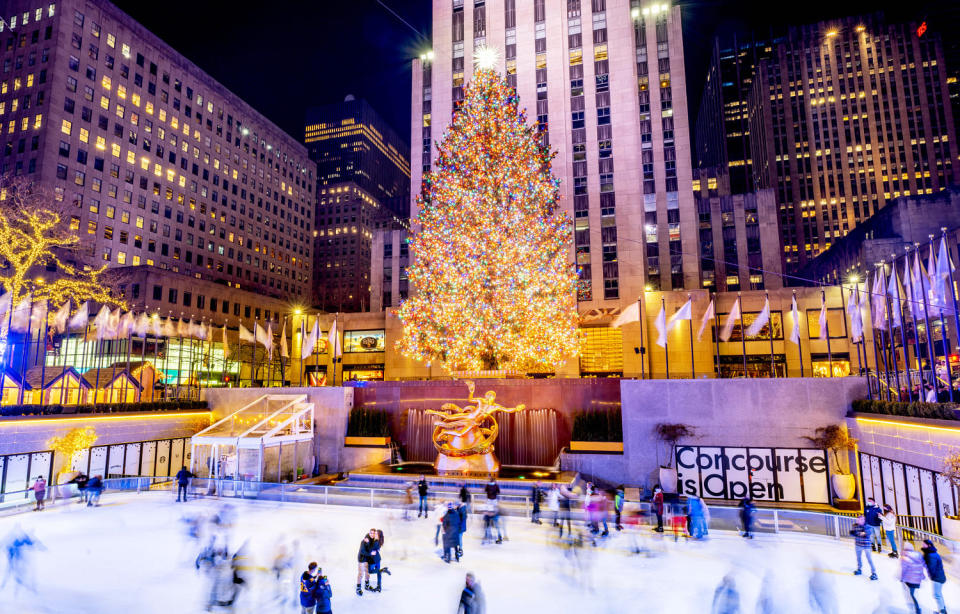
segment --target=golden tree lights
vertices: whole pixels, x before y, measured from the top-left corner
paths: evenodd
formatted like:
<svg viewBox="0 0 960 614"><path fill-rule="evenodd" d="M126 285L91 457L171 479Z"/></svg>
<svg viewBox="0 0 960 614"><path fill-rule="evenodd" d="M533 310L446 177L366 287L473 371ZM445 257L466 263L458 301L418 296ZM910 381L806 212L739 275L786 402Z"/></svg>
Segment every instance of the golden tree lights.
<svg viewBox="0 0 960 614"><path fill-rule="evenodd" d="M515 92L492 70L477 70L441 144L434 171L425 176L411 247L412 263L408 270L412 296L398 309L404 332L397 346L405 355L424 361L439 361L448 371L500 369L517 371L552 370L578 352L578 320L575 291L576 271L570 259L572 223L557 205L559 181L550 172L551 151L541 146L536 127L527 124Z"/></svg>

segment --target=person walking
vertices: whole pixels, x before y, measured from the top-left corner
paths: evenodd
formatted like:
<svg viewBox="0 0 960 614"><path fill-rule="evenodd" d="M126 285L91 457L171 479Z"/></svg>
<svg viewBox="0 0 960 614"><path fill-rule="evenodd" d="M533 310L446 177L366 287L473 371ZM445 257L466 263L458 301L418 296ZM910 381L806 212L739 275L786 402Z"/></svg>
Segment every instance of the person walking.
<svg viewBox="0 0 960 614"><path fill-rule="evenodd" d="M946 578L942 559L933 543L930 539L926 539L921 550L928 575L932 583L934 597L939 609L937 614L946 614L946 608L942 592Z"/></svg>
<svg viewBox="0 0 960 614"><path fill-rule="evenodd" d="M485 614L485 599L479 583L472 572L467 572L465 579L465 585L462 591L458 607L457 614Z"/></svg>
<svg viewBox="0 0 960 614"><path fill-rule="evenodd" d="M753 539L752 528L755 510L755 506L749 497L746 497L741 500L740 507L740 518L743 529L743 537L749 539Z"/></svg>
<svg viewBox="0 0 960 614"><path fill-rule="evenodd" d="M861 515L856 520L850 532L855 541L855 548L857 563L857 568L853 575L862 575L862 557L865 553L866 558L871 570L870 580L878 580L876 569L872 560L871 549L871 539L865 523L865 518Z"/></svg>
<svg viewBox="0 0 960 614"><path fill-rule="evenodd" d="M458 547L457 547L460 530L460 515L452 502L447 504L447 509L442 518L443 540L443 561L449 564L454 557L458 563L459 561Z"/></svg>
<svg viewBox="0 0 960 614"><path fill-rule="evenodd" d="M884 511L881 517L882 529L892 550L888 555L891 559L899 557L896 536L897 514L889 504L884 506Z"/></svg>
<svg viewBox="0 0 960 614"><path fill-rule="evenodd" d="M552 514L554 527L558 526L559 514L560 506L559 502L560 492L557 484L553 483L547 493L546 497L548 510L550 510Z"/></svg>
<svg viewBox="0 0 960 614"><path fill-rule="evenodd" d="M34 511L41 511L44 507L44 502L46 494L46 481L42 476L38 475L32 487L34 493L36 505L35 506Z"/></svg>
<svg viewBox="0 0 960 614"><path fill-rule="evenodd" d="M908 599L907 604L909 609L911 601L915 614L922 614L915 593L926 576L926 568L924 560L921 554L917 552L909 541L905 541L903 545L903 553L901 557L901 567L900 580L905 586Z"/></svg>
<svg viewBox="0 0 960 614"><path fill-rule="evenodd" d="M188 488L190 478L195 477L184 465L176 474L176 478L178 486L178 491L177 502L181 502L181 493L183 498L182 501L187 502L187 486Z"/></svg>
<svg viewBox="0 0 960 614"><path fill-rule="evenodd" d="M539 481L533 486L531 494L532 504L531 523L542 524L540 518L541 511L540 507L543 496L542 486Z"/></svg>
<svg viewBox="0 0 960 614"><path fill-rule="evenodd" d="M663 493L659 485L655 485L652 497L652 508L657 520L657 525L654 531L662 533L663 531L663 523L664 501Z"/></svg>
<svg viewBox="0 0 960 614"><path fill-rule="evenodd" d="M422 516L428 519L428 490L429 490L427 482L424 475L421 475L417 485L418 493L419 497L418 518Z"/></svg>
<svg viewBox="0 0 960 614"><path fill-rule="evenodd" d="M881 515L882 511L873 498L868 498L864 512L865 522L865 526L871 541L871 551L882 552L881 543L881 537L880 533L882 525Z"/></svg>

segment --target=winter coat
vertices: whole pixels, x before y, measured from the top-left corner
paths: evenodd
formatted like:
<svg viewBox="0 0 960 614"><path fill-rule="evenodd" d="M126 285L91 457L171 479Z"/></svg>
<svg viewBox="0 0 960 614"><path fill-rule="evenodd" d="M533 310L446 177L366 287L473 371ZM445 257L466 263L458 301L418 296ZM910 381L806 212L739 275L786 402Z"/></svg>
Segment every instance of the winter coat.
<svg viewBox="0 0 960 614"><path fill-rule="evenodd" d="M466 531L467 525L467 509L465 505L460 505L456 510L458 514L460 523L459 531L462 533Z"/></svg>
<svg viewBox="0 0 960 614"><path fill-rule="evenodd" d="M448 509L444 515L442 521L444 546L451 546L457 544L461 526L460 523L460 516L458 511L454 509Z"/></svg>
<svg viewBox="0 0 960 614"><path fill-rule="evenodd" d="M936 548L931 546L922 548L923 556L929 577L932 581L940 583L946 583L946 578L942 560Z"/></svg>
<svg viewBox="0 0 960 614"><path fill-rule="evenodd" d="M540 504L543 498L543 494L540 487L534 486L531 493L533 508L536 512L540 510Z"/></svg>
<svg viewBox="0 0 960 614"><path fill-rule="evenodd" d="M374 562L374 558L379 554L379 550L381 546L381 542L375 539L371 539L368 535L361 542L358 554L358 561L365 562Z"/></svg>
<svg viewBox="0 0 960 614"><path fill-rule="evenodd" d="M909 584L920 584L925 578L925 565L923 559L919 552L907 550L901 554L901 571L900 578L902 582Z"/></svg>
<svg viewBox="0 0 960 614"><path fill-rule="evenodd" d="M488 499L496 499L500 493L500 489L498 484L494 482L486 484L485 489L486 495Z"/></svg>
<svg viewBox="0 0 960 614"><path fill-rule="evenodd" d="M871 545L871 539L864 525L854 524L853 528L850 531L850 535L854 537L856 547L865 548L869 548Z"/></svg>
<svg viewBox="0 0 960 614"><path fill-rule="evenodd" d="M302 607L307 608L314 606L317 602L316 597L316 589L319 582L319 577L312 576L308 571L304 571L301 576L300 585L300 602Z"/></svg>
<svg viewBox="0 0 960 614"><path fill-rule="evenodd" d="M423 497L427 496L428 492L428 483L424 480L420 480L417 485L419 497Z"/></svg>
<svg viewBox="0 0 960 614"><path fill-rule="evenodd" d="M177 482L179 486L184 486L188 485L189 479L194 475L189 471L185 469L182 469L177 472L176 476Z"/></svg>
<svg viewBox="0 0 960 614"><path fill-rule="evenodd" d="M654 494L652 498L653 509L655 514L662 515L664 508L664 499L662 491L659 491Z"/></svg>
<svg viewBox="0 0 960 614"><path fill-rule="evenodd" d="M559 510L559 499L560 495L559 490L555 488L551 488L547 494L547 506L549 510L555 511Z"/></svg>
<svg viewBox="0 0 960 614"><path fill-rule="evenodd" d="M470 494L466 486L462 486L459 492L459 497L462 503L470 503Z"/></svg>
<svg viewBox="0 0 960 614"><path fill-rule="evenodd" d="M332 593L332 589L326 577L320 577L315 590L316 606L317 604L316 610L317 614L324 614L332 611L331 603Z"/></svg>
<svg viewBox="0 0 960 614"><path fill-rule="evenodd" d="M35 494L39 494L41 496L45 493L46 489L46 481L41 478L36 480L32 488L34 490Z"/></svg>
<svg viewBox="0 0 960 614"><path fill-rule="evenodd" d="M895 530L897 521L897 516L895 512L891 511L891 512L882 514L881 519L882 527L884 531L891 531Z"/></svg>
<svg viewBox="0 0 960 614"><path fill-rule="evenodd" d="M875 504L868 506L865 510L864 515L866 524L872 526L879 526L883 523L880 518L882 511L880 507Z"/></svg>
<svg viewBox="0 0 960 614"><path fill-rule="evenodd" d="M485 601L483 593L478 582L474 582L473 587L465 586L461 594L458 610L458 614L485 614Z"/></svg>
<svg viewBox="0 0 960 614"><path fill-rule="evenodd" d="M100 492L103 488L103 483L100 478L95 476L89 480L86 487L93 492Z"/></svg>
<svg viewBox="0 0 960 614"><path fill-rule="evenodd" d="M621 489L617 489L614 496L614 509L618 512L622 511L624 502L624 493Z"/></svg>

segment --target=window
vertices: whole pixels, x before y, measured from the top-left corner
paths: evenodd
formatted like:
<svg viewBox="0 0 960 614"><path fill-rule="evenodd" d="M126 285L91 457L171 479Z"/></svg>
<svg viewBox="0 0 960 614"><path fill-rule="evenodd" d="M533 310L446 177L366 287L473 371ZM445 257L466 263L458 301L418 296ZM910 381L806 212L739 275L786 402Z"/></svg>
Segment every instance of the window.
<svg viewBox="0 0 960 614"><path fill-rule="evenodd" d="M385 351L385 335L384 330L344 331L343 352L381 352Z"/></svg>
<svg viewBox="0 0 960 614"><path fill-rule="evenodd" d="M177 304L178 300L178 291L174 288L169 288L168 291L168 302L172 304Z"/></svg>

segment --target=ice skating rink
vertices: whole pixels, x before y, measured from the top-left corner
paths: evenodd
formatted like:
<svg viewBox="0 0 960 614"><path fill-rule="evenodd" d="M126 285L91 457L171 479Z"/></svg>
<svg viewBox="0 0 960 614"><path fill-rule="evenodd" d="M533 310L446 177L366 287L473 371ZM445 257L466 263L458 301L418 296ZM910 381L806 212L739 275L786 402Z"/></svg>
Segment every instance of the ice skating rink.
<svg viewBox="0 0 960 614"><path fill-rule="evenodd" d="M178 505L168 493L106 494L98 509L75 504L0 518L0 539L4 542L19 525L46 548L29 554L25 580L36 592L15 585L11 578L0 592L0 613L183 614L205 611L211 581L193 567L200 545L188 537L184 516L215 513L226 502L232 506L234 521L228 531L231 554L246 541L248 580L232 609L215 605L213 611L256 612L295 612L296 582L308 561L317 560L332 583L334 613L455 613L466 570L476 573L486 595L488 613L537 612L623 613L632 612L710 612L714 591L726 573L735 578L743 612L811 612L809 589L812 573L835 599L833 612L906 611L897 560L875 556L880 578L876 583L850 574L855 567L852 543L814 536L762 535L749 542L730 532L713 532L707 542L688 542L633 533L643 553L634 555L632 534L616 534L595 546L572 547L556 540L556 531L521 518L506 518L508 539L501 545L481 546L480 519L472 516L464 541L465 558L459 563L444 564L433 544L436 518L403 521L398 510L294 504L200 500ZM371 526L384 530L383 564L392 570L381 593L355 594L357 545ZM295 566L279 583L269 571L279 543L296 549ZM950 578L944 590L949 611L960 611L960 591ZM924 613L935 609L928 580L918 590ZM778 607L758 610L759 598ZM2 573L7 574L5 546Z"/></svg>

